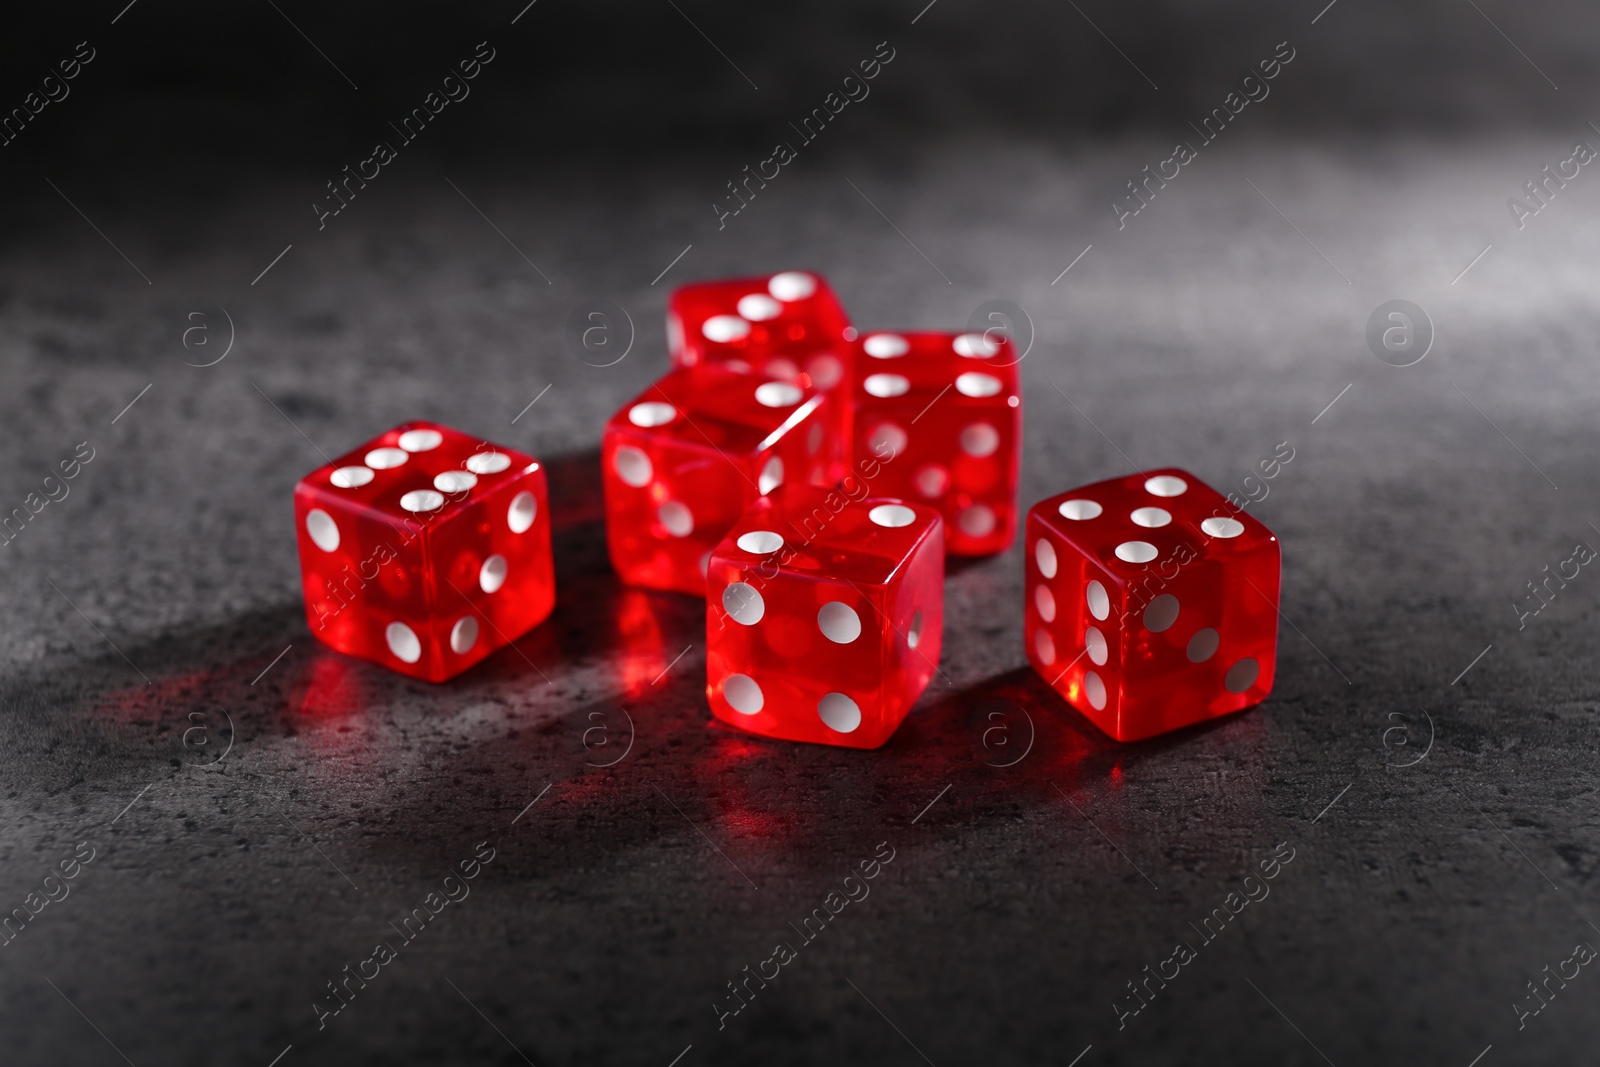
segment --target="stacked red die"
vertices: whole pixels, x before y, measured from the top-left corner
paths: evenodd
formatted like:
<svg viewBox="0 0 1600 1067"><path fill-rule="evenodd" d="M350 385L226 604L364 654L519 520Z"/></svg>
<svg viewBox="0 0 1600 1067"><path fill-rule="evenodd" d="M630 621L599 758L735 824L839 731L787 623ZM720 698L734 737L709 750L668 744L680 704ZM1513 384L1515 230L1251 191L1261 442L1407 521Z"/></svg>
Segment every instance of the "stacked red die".
<svg viewBox="0 0 1600 1067"><path fill-rule="evenodd" d="M710 363L672 371L616 413L605 428L602 450L608 545L614 568L628 583L704 596L709 553L754 499L783 483L802 479L827 444L827 402L819 392L793 383L767 380Z"/></svg>
<svg viewBox="0 0 1600 1067"><path fill-rule="evenodd" d="M404 674L437 682L458 674L549 616L555 600L545 473L532 457L425 421L400 425L299 480L294 497L304 596L310 629L321 640L339 651L376 661Z"/></svg>
<svg viewBox="0 0 1600 1067"><path fill-rule="evenodd" d="M1021 440L1021 401L1013 346L1003 335L978 333L953 334L934 332L897 333L877 332L862 337L855 396L855 457L894 457L885 463L881 486L888 491L936 507L947 522L947 549L957 555L985 555L1002 551L1014 538L1017 514L1016 493Z"/></svg>
<svg viewBox="0 0 1600 1067"><path fill-rule="evenodd" d="M1240 710L1264 700L1272 686L1275 668L1281 548L1272 532L1187 471L1168 469L1099 482L1043 500L1029 511L1024 532L1027 550L1024 637L1029 662L1070 703L1115 740L1133 741Z"/></svg>
<svg viewBox="0 0 1600 1067"><path fill-rule="evenodd" d="M893 733L934 674L941 649L944 563L943 522L934 510L875 495L866 480L849 477L837 491L790 484L753 503L712 553L707 586L707 697L714 715L730 725L765 736L862 748L878 748Z"/></svg>
<svg viewBox="0 0 1600 1067"><path fill-rule="evenodd" d="M668 302L667 329L670 353L675 366L684 367L713 363L820 390L830 399L829 449L815 469L803 473L816 484L832 484L843 476L850 436L850 395L855 332L833 290L820 275L799 271L787 271L765 276L697 283L675 289Z"/></svg>

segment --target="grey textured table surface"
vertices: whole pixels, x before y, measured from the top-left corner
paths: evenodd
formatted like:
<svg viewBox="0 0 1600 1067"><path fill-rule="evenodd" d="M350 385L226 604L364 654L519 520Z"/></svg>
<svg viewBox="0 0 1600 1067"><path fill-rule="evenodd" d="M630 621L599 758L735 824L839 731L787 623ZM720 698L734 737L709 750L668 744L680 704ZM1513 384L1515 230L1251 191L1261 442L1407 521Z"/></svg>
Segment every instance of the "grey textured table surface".
<svg viewBox="0 0 1600 1067"><path fill-rule="evenodd" d="M1250 135L1216 143L1120 231L1107 203L1141 167L1169 154L1170 129L1064 142L977 133L803 161L719 232L707 209L723 170L663 156L631 170L406 162L319 231L304 204L336 169L284 165L207 190L120 192L110 172L22 180L25 216L0 257L0 511L17 506L83 441L94 459L0 554L0 906L9 912L84 841L94 857L0 954L0 1063L31 1064L752 1063L1474 1063L1567 1064L1593 1057L1600 978L1583 969L1535 1016L1527 983L1599 938L1594 576L1587 567L1521 628L1515 604L1582 541L1598 547L1594 276L1600 191L1586 171L1519 231L1504 201L1585 131L1445 137ZM862 753L752 739L713 725L704 702L701 603L619 586L605 558L596 451L603 418L662 370L665 290L687 280L797 266L825 271L862 327L961 327L982 300L1009 298L1029 312L1038 336L1026 361L1022 502L1133 468L1178 463L1229 492L1283 441L1295 454L1253 509L1284 542L1278 687L1264 706L1208 727L1123 747L1102 738L1029 672L1021 650L1021 550L952 568L941 675L885 749ZM416 683L319 647L301 615L289 495L296 477L377 431L409 417L429 417L537 454L551 469L560 601L551 620L465 676L439 687ZM1394 297L1422 304L1438 334L1423 362L1396 369L1367 351L1367 316ZM590 367L564 341L568 316L598 298L625 306L638 334L620 364ZM1213 941L1195 929L1283 843L1294 857ZM810 942L794 928L880 848L894 859ZM494 857L412 941L396 927L486 842ZM384 941L399 951L336 1015L328 988ZM783 941L796 955L737 1015L728 989ZM1135 1016L1130 990L1182 943L1195 953Z"/></svg>

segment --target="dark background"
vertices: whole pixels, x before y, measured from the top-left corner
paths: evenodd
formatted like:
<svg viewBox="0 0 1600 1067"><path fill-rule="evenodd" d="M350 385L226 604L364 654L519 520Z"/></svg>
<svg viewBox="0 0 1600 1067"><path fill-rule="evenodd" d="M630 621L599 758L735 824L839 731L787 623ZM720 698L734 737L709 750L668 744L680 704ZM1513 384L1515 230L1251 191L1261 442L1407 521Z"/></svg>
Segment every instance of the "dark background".
<svg viewBox="0 0 1600 1067"><path fill-rule="evenodd" d="M0 1063L11 1064L774 1063L1575 1063L1596 1046L1600 979L1585 969L1519 1030L1527 982L1599 938L1594 574L1587 567L1534 616L1526 585L1600 537L1595 435L1597 189L1587 167L1519 230L1505 202L1582 140L1600 146L1600 10L1573 2L1074 4L570 4L111 3L8 17L0 42L0 110L13 107L83 40L98 54L0 155L0 511L9 512L83 441L95 459L0 555L0 910L10 911L83 841L96 857L0 954ZM1124 747L1102 738L1031 674L1021 653L1021 550L951 568L943 673L887 747L868 753L759 741L713 726L703 700L703 609L696 600L621 588L605 560L596 452L602 420L663 370L665 294L687 280L794 267L827 273L861 327L961 328L983 300L1012 300L1029 316L1022 503L1131 469L1179 463L1222 490L1268 494L1251 508L1283 539L1285 564L1277 689L1263 706L1206 728ZM384 428L419 416L534 452L551 467L560 599L553 619L460 679L429 687L325 650L303 624L289 498L295 478ZM497 851L471 888L321 1031L311 1004L485 840ZM870 89L720 231L711 205L883 40L896 52ZM485 39L497 58L322 231L311 203ZM883 841L895 860L753 1003L719 1030L713 1004ZM1285 40L1296 56L1255 102L1121 230L1111 204ZM1420 303L1437 332L1426 359L1397 369L1367 350L1367 318L1391 298ZM625 308L636 336L615 366L568 346L564 324L599 300ZM1283 841L1295 857L1213 944L1191 930ZM1182 939L1200 955L1120 1031L1114 1003ZM1283 441L1296 457L1266 486L1244 480Z"/></svg>

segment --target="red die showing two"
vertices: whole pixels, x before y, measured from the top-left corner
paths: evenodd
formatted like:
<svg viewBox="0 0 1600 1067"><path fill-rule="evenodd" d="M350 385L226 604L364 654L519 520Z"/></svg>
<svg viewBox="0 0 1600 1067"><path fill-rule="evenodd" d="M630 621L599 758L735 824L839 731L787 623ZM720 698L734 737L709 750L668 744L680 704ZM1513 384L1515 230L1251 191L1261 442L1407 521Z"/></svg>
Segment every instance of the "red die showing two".
<svg viewBox="0 0 1600 1067"><path fill-rule="evenodd" d="M674 366L683 367L714 363L819 390L829 397L831 446L817 470L804 473L817 484L831 484L843 476L850 431L849 387L852 376L854 334L842 305L824 278L811 272L787 271L768 276L697 283L676 289L669 299L667 317L668 342Z"/></svg>
<svg viewBox="0 0 1600 1067"><path fill-rule="evenodd" d="M804 473L826 446L826 400L814 390L708 365L674 370L620 410L606 425L602 447L607 536L612 564L624 580L634 585L706 595L706 565L716 544L755 498Z"/></svg>
<svg viewBox="0 0 1600 1067"><path fill-rule="evenodd" d="M772 737L861 748L877 748L894 732L934 673L941 649L944 560L943 523L935 510L868 495L864 484L852 478L835 492L802 485L786 487L756 502L734 525L712 555L708 585L707 645L708 701L718 719L744 730Z"/></svg>
<svg viewBox="0 0 1600 1067"><path fill-rule="evenodd" d="M1027 553L1024 637L1029 661L1073 706L1114 739L1129 742L1231 713L1262 701L1270 691L1274 677L1280 578L1280 545L1271 531L1186 471L1171 469L1096 483L1041 501L1028 512L1025 531Z"/></svg>
<svg viewBox="0 0 1600 1067"><path fill-rule="evenodd" d="M411 422L395 428L299 480L294 494L304 595L310 629L321 640L339 651L376 661L404 674L436 682L456 675L548 617L555 599L545 473L532 456L485 443L435 423Z"/></svg>
<svg viewBox="0 0 1600 1067"><path fill-rule="evenodd" d="M1016 495L1021 437L1021 403L1013 346L1003 337L978 333L870 333L862 339L856 387L856 457L889 458L877 487L936 508L947 522L947 549L956 555L986 555L1004 550L1014 538L1017 516Z"/></svg>

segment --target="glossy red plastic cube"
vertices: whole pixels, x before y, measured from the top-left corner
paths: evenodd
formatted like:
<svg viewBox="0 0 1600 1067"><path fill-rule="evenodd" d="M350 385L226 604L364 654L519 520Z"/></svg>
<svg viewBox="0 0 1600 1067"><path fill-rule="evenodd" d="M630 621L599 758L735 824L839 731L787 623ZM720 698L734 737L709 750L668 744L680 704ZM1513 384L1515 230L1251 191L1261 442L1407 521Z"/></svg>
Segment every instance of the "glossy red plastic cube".
<svg viewBox="0 0 1600 1067"><path fill-rule="evenodd" d="M833 485L843 476L848 457L855 333L840 302L824 277L813 272L785 271L774 275L702 282L677 288L669 298L667 314L668 345L674 365L684 367L712 363L819 390L830 399L829 448L818 468L804 475L818 485Z"/></svg>
<svg viewBox="0 0 1600 1067"><path fill-rule="evenodd" d="M628 584L705 596L707 565L711 551L751 502L779 485L801 479L826 446L827 402L818 391L791 383L768 380L711 364L672 371L619 410L607 424L601 446L608 546L614 568Z"/></svg>
<svg viewBox="0 0 1600 1067"><path fill-rule="evenodd" d="M341 652L375 661L401 673L437 683L458 674L544 620L553 608L555 596L545 474L538 462L522 452L479 440L433 422L405 422L303 477L293 496L308 627L318 639Z"/></svg>
<svg viewBox="0 0 1600 1067"><path fill-rule="evenodd" d="M1166 468L1092 484L1041 501L1028 511L1025 528L1026 549L1024 638L1029 662L1068 702L1108 735L1120 741L1137 740L1238 711L1262 701L1270 692L1274 678L1280 580L1280 544L1269 529L1187 471Z"/></svg>
<svg viewBox="0 0 1600 1067"><path fill-rule="evenodd" d="M892 498L869 496L867 482L851 477L837 491L791 484L753 503L712 553L707 588L707 698L715 717L739 729L771 737L861 748L877 748L891 736L934 675L941 650L944 563L943 522L934 510Z"/></svg>
<svg viewBox="0 0 1600 1067"><path fill-rule="evenodd" d="M1016 499L1021 440L1021 398L1013 344L998 334L922 332L904 333L874 332L861 337L857 367L854 457L858 463L872 456L883 462L883 474L874 487L936 508L946 520L947 551L955 555L978 556L1002 552L1014 539L1018 512Z"/></svg>

